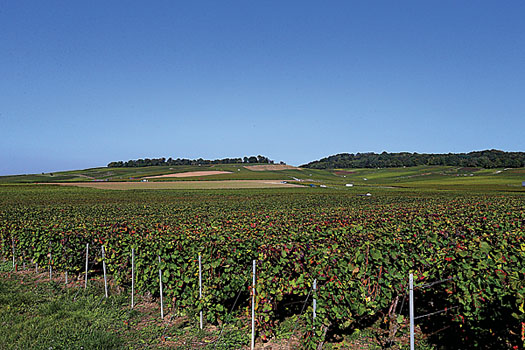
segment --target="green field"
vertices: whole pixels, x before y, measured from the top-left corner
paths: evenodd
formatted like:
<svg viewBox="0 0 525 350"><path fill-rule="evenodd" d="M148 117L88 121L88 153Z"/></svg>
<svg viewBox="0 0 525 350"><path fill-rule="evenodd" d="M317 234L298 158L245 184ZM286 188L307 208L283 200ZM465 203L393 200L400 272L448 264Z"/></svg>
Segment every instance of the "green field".
<svg viewBox="0 0 525 350"><path fill-rule="evenodd" d="M171 177L165 178L149 179L149 182L189 182L185 185L169 185L158 187L167 189L174 188L186 189L209 188L221 188L220 185L196 185L189 181L221 181L244 180L282 180L301 185L324 185L331 188L346 189L345 184L350 183L365 190L369 188L389 187L442 190L523 192L525 188L521 185L525 178L525 168L511 169L496 169L464 168L445 166L423 166L404 168L363 169L340 169L330 170L304 169L300 168L274 171L253 171L238 165L215 165L211 166L180 166L168 167L162 166L138 168L99 168L43 174L8 176L0 176L0 184L17 183L48 183L77 182L94 183L98 181L119 182L137 182L149 176L153 176L188 172L217 170L231 172L224 174L178 178ZM246 188L242 183L235 185L228 186L221 186L225 188ZM133 186L121 185L114 188L142 188ZM102 188L108 185L93 185ZM160 185L146 185L153 188Z"/></svg>
<svg viewBox="0 0 525 350"><path fill-rule="evenodd" d="M0 176L0 183L22 183L45 182L62 182L66 181L75 182L81 181L88 182L95 180L120 181L140 180L145 177L177 173L200 171L209 171L214 170L231 172L231 174L216 175L192 178L178 178L156 179L151 181L180 181L201 179L210 180L279 180L283 178L290 178L293 176L300 176L304 173L300 170L266 171L253 171L246 168L241 165L212 165L208 166L176 166L170 167L162 166L158 166L138 168L106 168L108 167L90 169L39 174L20 175L10 176Z"/></svg>
<svg viewBox="0 0 525 350"><path fill-rule="evenodd" d="M95 335L108 324L127 321L130 327L115 326L117 337L98 337L110 347L140 349L145 342L154 348L246 349L249 343L251 304L251 262L257 260L256 329L258 347L293 348L354 349L406 349L408 325L407 293L408 273L414 273L418 286L444 280L448 282L416 291L416 314L420 315L448 308L453 309L417 321L417 348L434 349L512 349L524 346L521 334L525 318L523 307L525 300L525 199L521 181L525 169L461 169L449 167L422 167L418 168L255 171L228 166L176 168L178 172L213 170L233 171L227 174L142 183L140 177L174 172L166 168L118 169L121 173L109 175L104 168L77 172L75 176L100 173L114 181L101 182L85 181L82 186L106 186L130 189L121 191L52 184L73 174L54 174L46 184L32 184L29 176L3 178L0 187L0 255L5 259L0 287L0 310L4 316L1 327L12 325L1 340L3 348L15 349L38 343L45 349L57 344L97 344L95 337L83 338L60 318L73 319L84 311L77 309L75 295L82 295L83 305L94 312L81 321ZM224 188L225 180L241 186L243 180L286 180L303 186L294 188ZM135 248L137 272L135 288L142 312L129 315L130 248ZM36 263L43 269L53 266L55 280L39 289L47 274L32 275L29 271L11 273L12 250L18 270ZM103 301L101 245L105 245L106 261L110 282L110 299ZM165 311L170 321L159 321L158 268L163 271ZM90 284L98 287L82 293L86 244L90 244ZM96 302L112 304L98 326L90 328L92 318L103 312L92 304ZM203 259L203 300L198 297L198 255ZM76 283L64 288L63 280L66 270ZM204 312L204 331L197 330L199 310ZM317 303L317 319L311 319L313 297ZM59 343L63 337L80 340L75 343ZM155 190L155 186L177 186L170 189ZM140 173L137 182L127 183ZM54 294L63 305L55 304ZM42 330L33 335L28 329ZM315 278L318 290L312 290ZM151 326L143 332L145 322Z"/></svg>

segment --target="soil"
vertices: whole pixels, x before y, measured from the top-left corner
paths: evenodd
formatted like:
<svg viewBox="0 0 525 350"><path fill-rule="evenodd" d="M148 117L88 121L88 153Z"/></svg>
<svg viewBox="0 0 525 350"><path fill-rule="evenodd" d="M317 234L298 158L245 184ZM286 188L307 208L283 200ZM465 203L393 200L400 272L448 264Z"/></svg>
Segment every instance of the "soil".
<svg viewBox="0 0 525 350"><path fill-rule="evenodd" d="M224 174L229 174L232 172L224 171L196 171L192 172L186 172L170 174L154 176L145 177L146 179L161 178L169 178L173 177L178 178L188 177L205 176Z"/></svg>

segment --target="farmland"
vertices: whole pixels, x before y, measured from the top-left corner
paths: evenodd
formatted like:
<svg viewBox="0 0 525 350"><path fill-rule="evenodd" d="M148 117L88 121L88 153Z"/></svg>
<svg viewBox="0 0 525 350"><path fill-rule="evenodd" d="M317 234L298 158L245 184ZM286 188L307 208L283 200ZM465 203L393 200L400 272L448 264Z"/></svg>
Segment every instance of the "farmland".
<svg viewBox="0 0 525 350"><path fill-rule="evenodd" d="M249 336L251 261L257 260L257 283L255 288L257 344L277 342L292 335L305 348L349 346L357 339L382 348L392 343L395 349L406 345L408 273L413 273L419 286L443 280L447 282L416 291L416 312L421 315L448 308L452 310L418 320L420 342L453 348L511 348L523 345L525 276L524 257L525 198L519 180L523 170L478 170L443 167L420 167L412 169L340 169L336 171L291 169L253 174L247 169L235 170L223 165L213 170L234 171L230 174L210 175L219 180L249 178L283 180L283 174L302 179L299 183L327 184L327 188L223 189L136 190L118 191L52 185L18 184L0 184L0 228L2 256L11 261L14 241L16 265L35 263L44 268L51 265L55 273L83 277L85 246L89 243L93 278L100 272L100 246L105 245L108 272L115 293L129 294L131 272L130 259L131 247L136 251L136 292L158 298L158 267L163 271L165 305L170 314L188 319L197 328L199 310L203 312L209 330L227 325L231 329ZM203 259L203 299L198 298L198 255ZM162 175L155 169L131 169L147 176ZM313 296L317 301L317 318L311 319ZM237 344L249 344L247 337L240 337ZM317 282L317 291L311 291L314 278ZM350 188L344 186L348 181L356 185ZM217 332L208 339L217 340ZM368 191L372 196L360 196Z"/></svg>
<svg viewBox="0 0 525 350"><path fill-rule="evenodd" d="M520 186L525 179L525 168L514 169L500 168L490 169L443 166L422 166L402 168L360 169L306 169L283 166L278 170L265 170L255 167L235 165L211 165L209 166L156 166L137 168L98 168L50 173L6 176L0 176L0 184L41 183L59 183L78 182L85 183L108 182L139 182L144 179L154 182L223 181L250 180L260 180L283 181L304 185L312 184L317 185L323 184L329 187L343 189L346 183L351 183L364 189L370 187L383 187L412 188L420 190L464 190L477 192L483 191L525 192L525 187ZM211 173L212 175L201 176L192 174ZM279 169L279 165L272 166ZM186 189L192 189L191 185Z"/></svg>
<svg viewBox="0 0 525 350"><path fill-rule="evenodd" d="M155 182L72 182L56 183L57 185L82 187L106 190L154 190L177 189L189 190L194 189L231 189L254 188L268 188L291 187L301 187L298 185L285 183L281 180L219 180L215 181L183 181L173 182L169 181Z"/></svg>

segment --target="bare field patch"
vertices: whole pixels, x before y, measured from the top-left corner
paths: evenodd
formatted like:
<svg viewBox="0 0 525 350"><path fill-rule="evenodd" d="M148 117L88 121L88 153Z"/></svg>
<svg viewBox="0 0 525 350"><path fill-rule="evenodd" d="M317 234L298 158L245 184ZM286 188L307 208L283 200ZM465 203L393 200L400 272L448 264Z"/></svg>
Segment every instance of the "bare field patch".
<svg viewBox="0 0 525 350"><path fill-rule="evenodd" d="M353 171L349 171L339 170L338 171L334 171L334 174L339 175L347 175L354 174L357 172Z"/></svg>
<svg viewBox="0 0 525 350"><path fill-rule="evenodd" d="M246 169L254 171L271 171L288 170L292 170L290 169L297 170L303 170L300 168L288 165L274 164L264 164L262 165L254 165L244 166Z"/></svg>
<svg viewBox="0 0 525 350"><path fill-rule="evenodd" d="M147 179L162 178L181 178L188 177L207 176L214 175L227 174L231 174L231 172L227 171L195 171L193 172L185 172L179 173L169 174L154 176L150 176L146 177Z"/></svg>
<svg viewBox="0 0 525 350"><path fill-rule="evenodd" d="M114 190L126 190L145 189L149 190L166 189L227 189L272 188L301 187L304 186L286 183L281 183L286 180L224 180L222 181L188 181L166 182L88 182L54 183L54 185L67 186L73 186L90 188Z"/></svg>

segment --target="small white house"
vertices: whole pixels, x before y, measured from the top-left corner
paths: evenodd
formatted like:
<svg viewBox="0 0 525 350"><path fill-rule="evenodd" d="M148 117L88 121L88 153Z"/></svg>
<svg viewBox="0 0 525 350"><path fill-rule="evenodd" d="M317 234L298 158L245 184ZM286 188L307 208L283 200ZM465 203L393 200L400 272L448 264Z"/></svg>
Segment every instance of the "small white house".
<svg viewBox="0 0 525 350"><path fill-rule="evenodd" d="M355 186L351 183L348 183L344 186L348 187L352 187Z"/></svg>
<svg viewBox="0 0 525 350"><path fill-rule="evenodd" d="M321 188L326 188L328 186L324 185L320 185Z"/></svg>
<svg viewBox="0 0 525 350"><path fill-rule="evenodd" d="M141 182L148 182L148 179L142 179Z"/></svg>

